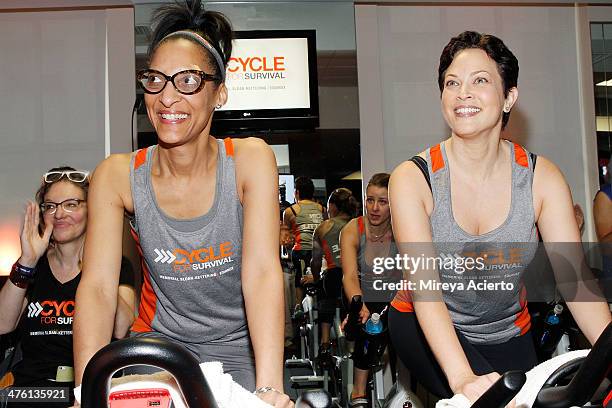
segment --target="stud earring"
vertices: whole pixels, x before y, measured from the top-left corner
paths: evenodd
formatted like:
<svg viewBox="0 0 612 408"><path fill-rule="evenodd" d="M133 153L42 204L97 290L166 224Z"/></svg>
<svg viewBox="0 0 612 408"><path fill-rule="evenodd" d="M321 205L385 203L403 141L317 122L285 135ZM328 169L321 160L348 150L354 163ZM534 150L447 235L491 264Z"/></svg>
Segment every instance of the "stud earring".
<svg viewBox="0 0 612 408"><path fill-rule="evenodd" d="M508 113L510 110L511 109L507 106L504 106L503 111L503 112Z"/></svg>

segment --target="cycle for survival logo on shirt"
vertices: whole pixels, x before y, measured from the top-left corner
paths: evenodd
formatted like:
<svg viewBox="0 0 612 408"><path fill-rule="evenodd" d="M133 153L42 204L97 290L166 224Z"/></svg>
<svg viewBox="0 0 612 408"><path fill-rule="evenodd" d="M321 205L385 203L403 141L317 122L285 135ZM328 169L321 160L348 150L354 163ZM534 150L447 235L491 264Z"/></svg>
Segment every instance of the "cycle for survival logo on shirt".
<svg viewBox="0 0 612 408"><path fill-rule="evenodd" d="M72 335L72 325L74 313L74 300L60 300L48 299L29 302L27 308L27 318L31 320L37 330L30 331L30 336L49 335Z"/></svg>
<svg viewBox="0 0 612 408"><path fill-rule="evenodd" d="M276 38L254 39L241 38L234 40L232 55L227 66L226 84L228 91L228 101L220 110L291 109L310 108L308 52L307 38Z"/></svg>
<svg viewBox="0 0 612 408"><path fill-rule="evenodd" d="M188 250L177 248L171 250L165 249L155 248L154 252L156 256L153 261L159 264L167 264L171 266L172 275L159 274L161 279L179 281L184 281L195 280L218 277L235 269L232 265L234 252L232 243L229 240L221 243L206 246L193 250ZM198 272L199 270L203 273L195 274L191 273L187 275L181 276L183 272Z"/></svg>

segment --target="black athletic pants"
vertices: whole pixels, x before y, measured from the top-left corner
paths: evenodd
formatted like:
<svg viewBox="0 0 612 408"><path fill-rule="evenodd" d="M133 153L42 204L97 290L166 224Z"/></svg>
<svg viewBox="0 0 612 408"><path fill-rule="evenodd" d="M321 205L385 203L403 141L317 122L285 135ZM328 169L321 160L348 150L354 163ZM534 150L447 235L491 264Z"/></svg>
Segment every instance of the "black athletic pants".
<svg viewBox="0 0 612 408"><path fill-rule="evenodd" d="M418 323L415 313L401 312L390 306L389 320L389 332L392 343L398 356L411 373L429 392L443 398L450 398L453 394L446 378L435 358ZM490 345L478 345L472 344L460 333L456 332L471 367L475 374L482 375L493 372L503 373L510 370L521 370L526 372L537 365L537 359L530 331L505 343Z"/></svg>

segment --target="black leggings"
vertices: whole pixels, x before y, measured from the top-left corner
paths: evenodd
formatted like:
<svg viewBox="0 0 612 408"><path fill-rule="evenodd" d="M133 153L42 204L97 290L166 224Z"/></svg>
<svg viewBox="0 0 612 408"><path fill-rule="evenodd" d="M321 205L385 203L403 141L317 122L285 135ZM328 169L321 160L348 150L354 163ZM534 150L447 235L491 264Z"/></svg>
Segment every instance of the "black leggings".
<svg viewBox="0 0 612 408"><path fill-rule="evenodd" d="M398 356L404 364L416 378L429 392L443 398L449 398L453 395L445 375L436 360L418 323L415 313L400 312L391 306L388 320L390 337ZM516 337L505 343L490 345L480 345L472 344L462 335L456 331L459 340L472 369L476 375L482 375L493 372L503 373L510 370L521 370L526 372L538 364L531 333Z"/></svg>
<svg viewBox="0 0 612 408"><path fill-rule="evenodd" d="M291 257L292 262L295 270L295 288L302 288L303 286L301 280L305 268L310 266L312 255L312 250L292 250ZM303 266L301 261L305 261L304 262Z"/></svg>
<svg viewBox="0 0 612 408"><path fill-rule="evenodd" d="M342 302L338 302L342 297L342 282L343 274L341 268L332 268L326 270L322 279L323 293L319 295L319 312L318 316L320 322L332 323L334 318L337 304L340 304L341 308L341 316L344 316Z"/></svg>

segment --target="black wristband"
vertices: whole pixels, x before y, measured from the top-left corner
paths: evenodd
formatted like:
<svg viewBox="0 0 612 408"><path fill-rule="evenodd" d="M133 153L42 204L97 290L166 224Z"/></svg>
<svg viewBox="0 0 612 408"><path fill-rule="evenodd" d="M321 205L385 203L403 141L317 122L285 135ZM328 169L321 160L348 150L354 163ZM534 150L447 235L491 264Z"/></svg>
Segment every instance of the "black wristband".
<svg viewBox="0 0 612 408"><path fill-rule="evenodd" d="M16 286L20 288L26 288L28 284L32 281L34 276L36 272L36 268L25 267L17 262L13 264L9 278L12 283Z"/></svg>

